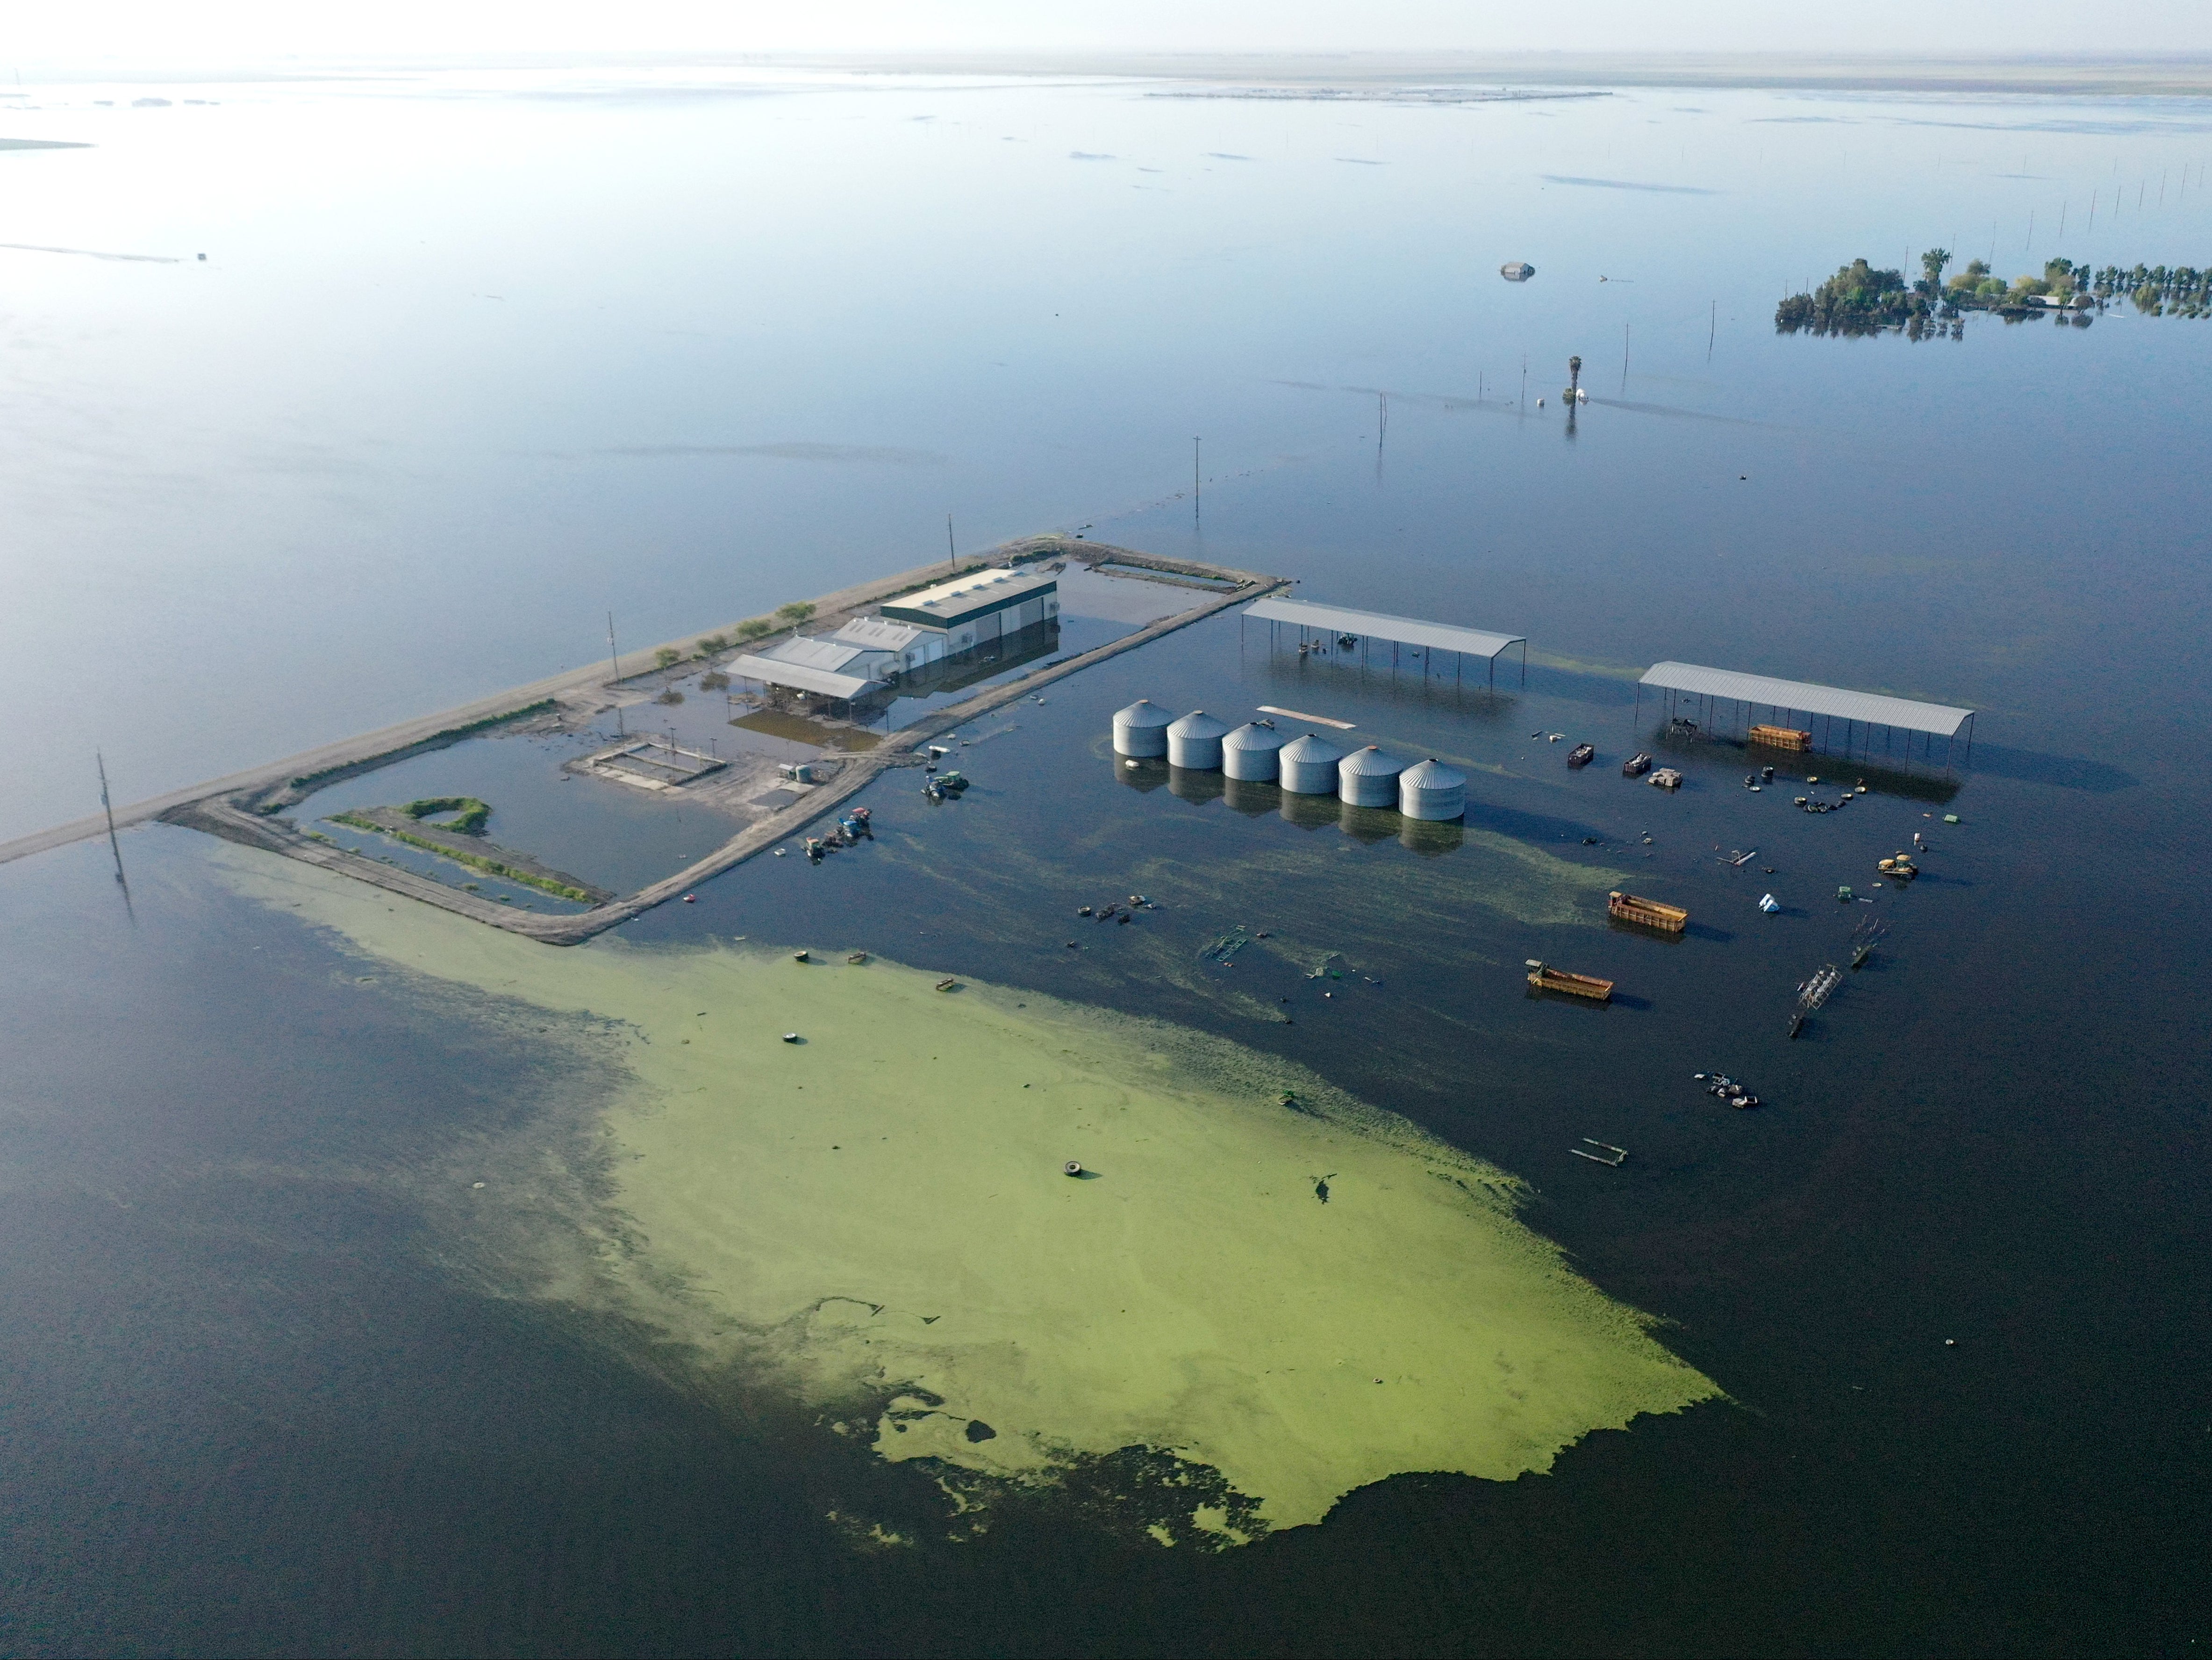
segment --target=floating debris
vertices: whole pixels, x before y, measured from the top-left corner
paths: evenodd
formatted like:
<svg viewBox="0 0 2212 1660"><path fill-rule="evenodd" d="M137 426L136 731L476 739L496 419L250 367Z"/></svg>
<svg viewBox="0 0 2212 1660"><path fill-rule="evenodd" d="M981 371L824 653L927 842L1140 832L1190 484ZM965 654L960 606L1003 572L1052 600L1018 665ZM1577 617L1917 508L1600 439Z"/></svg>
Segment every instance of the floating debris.
<svg viewBox="0 0 2212 1660"><path fill-rule="evenodd" d="M1835 964L1823 965L1797 988L1796 1005L1790 1023L1788 1036L1793 1039L1798 1035L1806 1018L1822 1006L1841 982L1843 973Z"/></svg>
<svg viewBox="0 0 2212 1660"><path fill-rule="evenodd" d="M1726 1074L1717 1071L1693 1074L1693 1079L1704 1084L1707 1093L1735 1110L1750 1110L1761 1104L1760 1098Z"/></svg>
<svg viewBox="0 0 2212 1660"><path fill-rule="evenodd" d="M1607 897L1607 912L1613 918L1672 933L1682 933L1686 929L1690 913L1685 909L1619 891L1612 891Z"/></svg>
<svg viewBox="0 0 2212 1660"><path fill-rule="evenodd" d="M1569 1148L1571 1153L1616 1169L1624 1164L1629 1155L1626 1149L1583 1136L1582 1146ZM1584 1151L1584 1147L1599 1149L1595 1152Z"/></svg>
<svg viewBox="0 0 2212 1660"><path fill-rule="evenodd" d="M1200 952L1200 958L1225 965L1231 964L1236 954L1251 941L1251 936L1244 933L1241 925L1236 932L1220 936Z"/></svg>
<svg viewBox="0 0 2212 1660"><path fill-rule="evenodd" d="M1877 945L1887 932L1887 924L1879 918L1869 916L1859 925L1851 936L1850 944L1850 967L1854 970L1858 970L1869 959Z"/></svg>
<svg viewBox="0 0 2212 1660"><path fill-rule="evenodd" d="M1615 982L1551 968L1536 959L1528 959L1526 965L1531 971L1527 977L1528 984L1535 990L1554 992L1600 1002L1610 1002Z"/></svg>

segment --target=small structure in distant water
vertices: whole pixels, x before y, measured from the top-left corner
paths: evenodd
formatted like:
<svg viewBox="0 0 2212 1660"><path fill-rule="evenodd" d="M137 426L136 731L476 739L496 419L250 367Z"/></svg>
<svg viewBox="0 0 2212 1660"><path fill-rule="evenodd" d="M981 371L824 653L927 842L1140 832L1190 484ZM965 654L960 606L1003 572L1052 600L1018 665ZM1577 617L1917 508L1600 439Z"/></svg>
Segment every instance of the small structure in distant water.
<svg viewBox="0 0 2212 1660"><path fill-rule="evenodd" d="M1500 276L1509 282L1523 283L1530 279L1535 273L1535 267L1527 262L1516 260L1504 264L1500 269Z"/></svg>

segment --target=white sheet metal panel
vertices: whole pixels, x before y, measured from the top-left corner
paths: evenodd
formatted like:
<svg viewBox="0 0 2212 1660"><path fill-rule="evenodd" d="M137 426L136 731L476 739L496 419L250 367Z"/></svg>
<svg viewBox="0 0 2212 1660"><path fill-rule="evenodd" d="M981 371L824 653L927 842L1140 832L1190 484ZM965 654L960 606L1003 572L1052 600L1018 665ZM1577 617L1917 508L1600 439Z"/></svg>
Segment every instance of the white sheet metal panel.
<svg viewBox="0 0 2212 1660"><path fill-rule="evenodd" d="M1291 599L1268 597L1250 605L1243 614L1265 620L1284 622L1328 633L1347 633L1493 659L1509 646L1525 643L1524 637Z"/></svg>
<svg viewBox="0 0 2212 1660"><path fill-rule="evenodd" d="M1814 714L1953 738L1974 714L1972 710L1670 661L1656 665L1641 678L1645 685L1769 707L1780 711Z"/></svg>
<svg viewBox="0 0 2212 1660"><path fill-rule="evenodd" d="M880 683L850 675L836 673L760 655L745 654L731 662L726 672L736 677L840 698L851 699L878 686Z"/></svg>

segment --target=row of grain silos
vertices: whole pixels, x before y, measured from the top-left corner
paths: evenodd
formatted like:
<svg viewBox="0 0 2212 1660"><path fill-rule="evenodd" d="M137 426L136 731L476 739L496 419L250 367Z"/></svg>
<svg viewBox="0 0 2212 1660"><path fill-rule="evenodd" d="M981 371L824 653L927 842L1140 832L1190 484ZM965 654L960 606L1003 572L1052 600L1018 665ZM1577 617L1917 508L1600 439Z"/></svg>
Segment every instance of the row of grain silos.
<svg viewBox="0 0 2212 1660"><path fill-rule="evenodd" d="M1221 772L1235 781L1277 782L1287 794L1336 796L1348 806L1395 809L1405 818L1431 821L1459 820L1465 813L1466 776L1431 758L1409 765L1371 745L1347 752L1311 732L1287 741L1272 723L1258 721L1236 727L1200 709L1176 719L1147 700L1140 700L1115 714L1113 742L1116 754L1131 762L1164 757L1172 768Z"/></svg>

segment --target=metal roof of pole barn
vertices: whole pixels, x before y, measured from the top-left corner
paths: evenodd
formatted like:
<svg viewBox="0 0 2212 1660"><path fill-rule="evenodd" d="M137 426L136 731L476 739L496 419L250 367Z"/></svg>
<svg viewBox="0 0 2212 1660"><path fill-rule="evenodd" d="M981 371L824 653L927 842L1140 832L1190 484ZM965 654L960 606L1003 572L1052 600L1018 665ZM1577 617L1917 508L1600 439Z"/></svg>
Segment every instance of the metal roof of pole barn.
<svg viewBox="0 0 2212 1660"><path fill-rule="evenodd" d="M1642 684L1748 703L1951 737L1975 715L1972 710L1675 662L1655 664L1642 678Z"/></svg>
<svg viewBox="0 0 2212 1660"><path fill-rule="evenodd" d="M765 656L749 654L738 657L728 665L726 672L738 678L849 700L882 684L875 680L833 672Z"/></svg>
<svg viewBox="0 0 2212 1660"><path fill-rule="evenodd" d="M1266 620L1292 623L1323 631L1354 634L1492 659L1509 646L1526 643L1523 637L1291 599L1268 598L1254 603L1244 614Z"/></svg>

